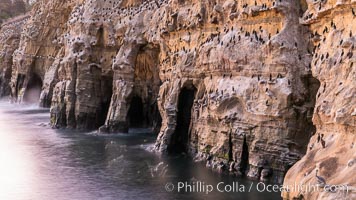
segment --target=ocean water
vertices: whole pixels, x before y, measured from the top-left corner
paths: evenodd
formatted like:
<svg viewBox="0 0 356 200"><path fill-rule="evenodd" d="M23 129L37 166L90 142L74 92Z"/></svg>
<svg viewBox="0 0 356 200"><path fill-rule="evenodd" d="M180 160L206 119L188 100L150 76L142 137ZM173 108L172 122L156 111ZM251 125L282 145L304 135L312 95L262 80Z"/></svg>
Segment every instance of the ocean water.
<svg viewBox="0 0 356 200"><path fill-rule="evenodd" d="M176 156L160 156L148 150L153 146L156 136L144 129L132 129L129 134L99 135L94 132L79 132L68 130L59 130L53 129L48 125L49 119L49 110L32 105L13 105L1 100L0 105L0 200L93 200L130 199L134 200L145 199L215 199L264 200L281 199L279 192L267 191L266 184L216 173L208 169L202 164L194 163L191 158L182 155Z"/></svg>

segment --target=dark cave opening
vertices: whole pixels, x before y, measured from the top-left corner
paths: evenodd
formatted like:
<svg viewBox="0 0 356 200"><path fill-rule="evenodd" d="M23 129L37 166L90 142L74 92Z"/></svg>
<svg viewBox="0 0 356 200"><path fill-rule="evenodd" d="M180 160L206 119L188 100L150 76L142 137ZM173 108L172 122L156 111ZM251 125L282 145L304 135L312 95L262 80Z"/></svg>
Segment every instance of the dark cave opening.
<svg viewBox="0 0 356 200"><path fill-rule="evenodd" d="M310 74L303 77L302 76L302 81L304 85L304 87L308 89L308 93L306 93L305 97L305 101L301 103L303 103L306 109L306 111L297 109L294 110L296 114L296 120L302 123L299 124L299 129L304 134L298 134L294 136L293 140L298 141L300 145L290 144L289 145L289 149L292 151L297 151L301 152L306 153L308 143L313 134L315 134L316 130L316 126L314 125L312 120L317 97L318 91L320 87L320 83L319 80L314 77Z"/></svg>
<svg viewBox="0 0 356 200"><path fill-rule="evenodd" d="M232 135L230 131L229 138L229 146L228 155L229 161L232 161L233 159L233 150Z"/></svg>
<svg viewBox="0 0 356 200"><path fill-rule="evenodd" d="M18 74L16 82L15 94L12 94L15 96L13 96L17 101L18 95L18 94L23 86L24 81L25 79L25 75L21 74Z"/></svg>
<svg viewBox="0 0 356 200"><path fill-rule="evenodd" d="M173 133L168 151L171 153L186 153L188 150L188 145L190 132L191 118L191 112L194 101L196 91L195 87L191 86L193 87L184 87L181 91L179 95L178 104L177 123L176 125L175 132Z"/></svg>
<svg viewBox="0 0 356 200"><path fill-rule="evenodd" d="M97 44L95 45L100 46L102 46L104 43L104 29L102 26L98 29L96 38L98 38Z"/></svg>
<svg viewBox="0 0 356 200"><path fill-rule="evenodd" d="M42 87L42 79L36 74L32 74L30 79L28 83L23 97L23 101L27 103L39 103L40 96Z"/></svg>
<svg viewBox="0 0 356 200"><path fill-rule="evenodd" d="M311 75L313 74L309 74L300 78L308 92L305 95L304 101L295 105L299 106L303 105L305 109L299 110L301 109L294 109L296 119L295 119L298 123L298 128L299 134L295 134L289 139L292 141L296 141L288 144L288 148L290 152L296 152L301 153L304 155L306 154L309 142L311 137L315 134L317 129L312 120L316 103L316 100L320 94L320 92L318 93L320 86L320 81L316 78ZM293 163L289 163L282 167L285 169L284 174L295 164Z"/></svg>
<svg viewBox="0 0 356 200"><path fill-rule="evenodd" d="M127 100L128 105L128 109L126 119L126 124L128 129L133 128L139 128L150 129L149 133L150 132L157 134L159 133L161 127L162 119L159 110L157 100L160 87L162 83L160 79L159 72L159 58L160 50L159 46L151 44L147 44L143 45L140 45L138 51L135 62L134 83L133 91Z"/></svg>
<svg viewBox="0 0 356 200"><path fill-rule="evenodd" d="M314 133L316 132L316 128L314 124L313 123L312 118L314 113L315 103L316 105L317 94L320 87L320 81L316 78L311 75L306 78L306 88L310 89L309 90L307 101L311 105L310 108L309 112L308 112L306 117L309 124L308 125L310 132ZM308 141L309 143L309 140Z"/></svg>
<svg viewBox="0 0 356 200"><path fill-rule="evenodd" d="M152 124L153 132L153 133L158 134L160 130L162 122L162 118L160 113L158 107L157 101L155 101L151 106L150 110L150 114L153 116L148 118L148 123L151 124Z"/></svg>
<svg viewBox="0 0 356 200"><path fill-rule="evenodd" d="M249 150L248 145L246 140L246 136L244 136L243 144L242 148L241 157L240 172L243 174L245 174L248 169L249 165Z"/></svg>
<svg viewBox="0 0 356 200"><path fill-rule="evenodd" d="M99 108L98 114L97 127L100 127L105 124L106 119L110 108L111 100L113 92L113 77L111 76L102 76L101 85L101 105Z"/></svg>
<svg viewBox="0 0 356 200"><path fill-rule="evenodd" d="M4 69L4 73L2 75L0 72L0 97L6 96L10 94L11 94L11 89L9 84L11 81L12 71L12 67L8 67Z"/></svg>
<svg viewBox="0 0 356 200"><path fill-rule="evenodd" d="M160 129L162 121L162 119L159 111L158 108L157 102L150 103L150 102L145 101L138 95L134 95L129 102L130 102L130 106L127 114L127 118L126 120L128 124L128 128L147 128L151 129L153 133L158 133Z"/></svg>
<svg viewBox="0 0 356 200"><path fill-rule="evenodd" d="M146 118L146 114L144 111L144 105L141 97L140 97L136 95L132 97L129 110L128 109L127 119L128 117L129 128L143 128L147 126Z"/></svg>

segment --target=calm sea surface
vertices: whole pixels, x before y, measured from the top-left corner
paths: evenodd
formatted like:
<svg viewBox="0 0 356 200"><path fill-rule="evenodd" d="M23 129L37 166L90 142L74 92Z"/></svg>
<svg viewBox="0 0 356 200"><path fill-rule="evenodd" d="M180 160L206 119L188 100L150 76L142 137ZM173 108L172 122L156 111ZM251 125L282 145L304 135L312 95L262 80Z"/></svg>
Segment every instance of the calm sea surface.
<svg viewBox="0 0 356 200"><path fill-rule="evenodd" d="M134 200L145 199L227 199L250 200L268 200L281 199L279 193L263 192L258 192L256 185L259 183L215 173L183 156L174 156L166 157L157 155L149 151L155 140L155 136L145 130L131 130L131 134L103 135L98 136L95 132L83 133L66 130L56 130L49 127L49 110L40 108L36 106L13 105L1 100L0 105L0 200L92 200L130 199ZM206 194L208 189L213 189L210 193ZM181 187L180 192L177 187ZM182 192L186 190L192 192ZM225 192L228 190L236 191Z"/></svg>

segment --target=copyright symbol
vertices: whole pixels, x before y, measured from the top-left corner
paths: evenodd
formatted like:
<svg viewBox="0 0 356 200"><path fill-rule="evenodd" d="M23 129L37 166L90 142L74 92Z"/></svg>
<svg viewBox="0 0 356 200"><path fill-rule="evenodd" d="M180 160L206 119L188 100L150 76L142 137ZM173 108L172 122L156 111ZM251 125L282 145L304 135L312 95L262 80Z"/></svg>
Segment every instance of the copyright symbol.
<svg viewBox="0 0 356 200"><path fill-rule="evenodd" d="M165 187L166 191L168 192L172 192L174 189L174 184L170 182L166 184Z"/></svg>

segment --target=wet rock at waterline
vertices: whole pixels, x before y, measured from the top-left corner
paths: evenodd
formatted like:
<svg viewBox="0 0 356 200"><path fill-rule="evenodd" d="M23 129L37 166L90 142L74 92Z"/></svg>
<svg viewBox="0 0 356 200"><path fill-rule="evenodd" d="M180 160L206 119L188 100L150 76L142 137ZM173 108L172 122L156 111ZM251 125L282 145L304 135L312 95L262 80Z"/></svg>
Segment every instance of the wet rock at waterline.
<svg viewBox="0 0 356 200"><path fill-rule="evenodd" d="M9 85L0 92L10 94L13 102L38 102L45 107L50 107L52 127L86 130L98 129L102 133L127 132L129 128L150 128L158 134L154 151L166 153L188 153L214 170L239 175L245 175L253 179L283 182L286 173L294 165L286 176L285 183L296 181L303 182L305 173L310 174L307 178L312 182L314 173L309 173L319 165L321 174L334 169L340 169L333 174L329 174L331 183L355 185L355 181L344 175L355 170L346 163L355 155L355 149L350 147L355 141L355 85L354 48L356 31L354 24L356 6L354 1L294 1L290 0L272 1L165 1L74 0L70 1L42 0L35 4L26 22L15 26L23 30L18 40L0 40L1 60L1 84ZM303 195L314 199L336 198L328 193L299 194L287 192L283 198L291 198ZM338 157L335 165L329 165L327 160ZM322 133L324 145L315 141ZM10 28L12 24L2 27L1 34Z"/></svg>

